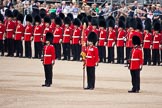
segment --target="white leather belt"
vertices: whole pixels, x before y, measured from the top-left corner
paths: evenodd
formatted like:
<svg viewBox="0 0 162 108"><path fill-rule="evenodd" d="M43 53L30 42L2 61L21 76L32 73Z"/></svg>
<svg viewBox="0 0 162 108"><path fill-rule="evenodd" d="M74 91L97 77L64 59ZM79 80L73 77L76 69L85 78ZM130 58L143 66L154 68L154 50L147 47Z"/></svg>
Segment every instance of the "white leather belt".
<svg viewBox="0 0 162 108"><path fill-rule="evenodd" d="M130 60L132 61L137 61L141 60L137 58L133 58L133 59Z"/></svg>
<svg viewBox="0 0 162 108"><path fill-rule="evenodd" d="M144 40L144 42L152 42L149 40Z"/></svg>
<svg viewBox="0 0 162 108"><path fill-rule="evenodd" d="M86 56L86 58L92 58L92 56Z"/></svg>
<svg viewBox="0 0 162 108"><path fill-rule="evenodd" d="M60 35L54 35L54 37L60 37Z"/></svg>
<svg viewBox="0 0 162 108"><path fill-rule="evenodd" d="M23 33L21 32L14 32L17 34Z"/></svg>
<svg viewBox="0 0 162 108"><path fill-rule="evenodd" d="M30 35L32 33L23 33L26 35Z"/></svg>
<svg viewBox="0 0 162 108"><path fill-rule="evenodd" d="M105 38L99 38L99 40L105 40Z"/></svg>
<svg viewBox="0 0 162 108"><path fill-rule="evenodd" d="M117 40L123 40L123 38L117 38Z"/></svg>
<svg viewBox="0 0 162 108"><path fill-rule="evenodd" d="M65 37L69 37L71 35L62 35Z"/></svg>
<svg viewBox="0 0 162 108"><path fill-rule="evenodd" d="M108 40L113 40L115 39L108 38Z"/></svg>
<svg viewBox="0 0 162 108"><path fill-rule="evenodd" d="M74 38L79 38L81 36L71 36Z"/></svg>
<svg viewBox="0 0 162 108"><path fill-rule="evenodd" d="M37 36L42 34L34 34L34 36Z"/></svg>
<svg viewBox="0 0 162 108"><path fill-rule="evenodd" d="M44 55L44 57L51 57L53 55Z"/></svg>
<svg viewBox="0 0 162 108"><path fill-rule="evenodd" d="M13 31L13 29L6 29L6 31Z"/></svg>
<svg viewBox="0 0 162 108"><path fill-rule="evenodd" d="M159 43L159 41L153 41L153 43Z"/></svg>

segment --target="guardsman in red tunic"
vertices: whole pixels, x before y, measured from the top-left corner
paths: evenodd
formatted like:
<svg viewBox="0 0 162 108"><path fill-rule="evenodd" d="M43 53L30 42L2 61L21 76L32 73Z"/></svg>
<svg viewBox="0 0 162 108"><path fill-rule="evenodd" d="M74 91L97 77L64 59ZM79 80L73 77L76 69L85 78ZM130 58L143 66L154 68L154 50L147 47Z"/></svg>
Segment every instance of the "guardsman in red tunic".
<svg viewBox="0 0 162 108"><path fill-rule="evenodd" d="M92 31L92 22L91 24L92 16L90 15L87 16L88 21L88 25L87 29L90 31Z"/></svg>
<svg viewBox="0 0 162 108"><path fill-rule="evenodd" d="M23 55L23 51L22 40L24 36L24 27L22 23L23 23L24 17L22 14L19 14L17 17L18 25L17 23L15 34L14 41L15 39L15 45L16 57L22 57Z"/></svg>
<svg viewBox="0 0 162 108"><path fill-rule="evenodd" d="M31 15L29 13L26 17L26 24L24 36L25 46L25 57L30 58L32 57L32 50L31 45L31 41L33 37L32 38L33 34L33 28L32 24L33 20L31 19L33 19Z"/></svg>
<svg viewBox="0 0 162 108"><path fill-rule="evenodd" d="M67 16L68 17L70 18L71 22L70 28L73 30L74 28L73 21L74 17L73 19L73 14L72 13L68 13Z"/></svg>
<svg viewBox="0 0 162 108"><path fill-rule="evenodd" d="M160 64L160 54L159 49L160 51L160 45L162 38L160 32L160 28L161 30L160 26L161 28L160 21L156 21L153 26L154 26L154 32L152 46L152 57L153 65L156 65L158 63L159 66Z"/></svg>
<svg viewBox="0 0 162 108"><path fill-rule="evenodd" d="M105 48L106 37L107 33L105 29L106 27L106 23L105 19L99 19L99 26L100 28L98 42L98 46L99 54L100 62L102 62L106 63L106 46Z"/></svg>
<svg viewBox="0 0 162 108"><path fill-rule="evenodd" d="M143 60L143 54L141 46L140 47L141 42L139 37L137 36L133 36L132 40L133 42L134 47L132 49L130 55L131 53L129 63L129 67L132 79L132 86L133 86L131 90L127 92L132 93L139 93L140 87L140 71L142 70Z"/></svg>
<svg viewBox="0 0 162 108"><path fill-rule="evenodd" d="M95 32L90 32L88 36L88 45L85 51L86 55L85 63L87 74L87 88L84 88L88 90L93 90L95 87L95 66L98 65L99 59L98 48L95 46L98 39L96 38L98 38Z"/></svg>
<svg viewBox="0 0 162 108"><path fill-rule="evenodd" d="M65 57L61 60L70 60L70 42L72 34L72 29L70 28L71 22L70 18L69 17L65 17L64 22L65 26L64 30L62 43L63 47L63 55Z"/></svg>
<svg viewBox="0 0 162 108"><path fill-rule="evenodd" d="M130 18L129 23L128 21L129 25L129 33L127 34L126 41L126 59L128 63L128 59L130 58L130 53L133 46L132 42L132 38L135 34L135 30L137 26L137 23L135 19L134 18Z"/></svg>
<svg viewBox="0 0 162 108"><path fill-rule="evenodd" d="M117 63L123 64L124 62L124 39L126 34L125 29L125 24L124 20L120 20L119 18L118 27L118 31L117 42L116 47L117 45Z"/></svg>
<svg viewBox="0 0 162 108"><path fill-rule="evenodd" d="M62 27L62 22L60 17L56 17L55 19L56 27L53 33L54 38L53 39L53 44L55 48L56 56L57 59L60 60L61 60L61 46L62 38L63 32L62 34L63 31L61 25Z"/></svg>
<svg viewBox="0 0 162 108"><path fill-rule="evenodd" d="M45 74L45 84L42 85L42 87L50 87L52 83L53 71L52 73L53 66L55 63L55 49L53 45L52 44L53 38L53 34L49 32L47 32L46 37L46 44L43 49L43 62Z"/></svg>
<svg viewBox="0 0 162 108"><path fill-rule="evenodd" d="M74 29L72 37L72 47L73 61L79 61L80 59L80 48L81 50L79 43L80 45L81 31L79 27L80 27L80 20L77 18L75 18L73 22L74 26Z"/></svg>
<svg viewBox="0 0 162 108"><path fill-rule="evenodd" d="M42 10L41 8L39 14L41 18L41 22L40 25L42 29L42 33L44 31L45 27L44 17L46 16L46 10L42 8Z"/></svg>
<svg viewBox="0 0 162 108"><path fill-rule="evenodd" d="M36 15L35 18L35 25L33 34L34 38L34 46L35 54L34 58L41 58L42 52L42 39L41 41L42 33L42 28L40 24L41 23L41 19L39 15Z"/></svg>
<svg viewBox="0 0 162 108"><path fill-rule="evenodd" d="M8 9L7 15L8 19L6 27L6 37L7 41L6 39L7 43L7 49L8 47L7 52L8 52L7 56L14 56L14 41L13 37L14 39L15 28L15 24L12 20L13 15L11 11L9 10Z"/></svg>
<svg viewBox="0 0 162 108"><path fill-rule="evenodd" d="M51 23L50 28L52 28L52 31L53 33L56 27L55 20L56 14L55 13L51 13L50 15Z"/></svg>
<svg viewBox="0 0 162 108"><path fill-rule="evenodd" d="M0 14L0 48L1 56L4 56L4 39L5 27L3 23L4 22L4 18L2 14Z"/></svg>
<svg viewBox="0 0 162 108"><path fill-rule="evenodd" d="M97 18L92 18L92 23L91 21L92 25L92 30L91 31L96 33L97 36L99 36L99 31L97 27L98 27L98 22Z"/></svg>
<svg viewBox="0 0 162 108"><path fill-rule="evenodd" d="M137 26L135 32L135 34L137 37L138 35L141 40L141 43L143 43L143 32L142 34L143 30L143 24L141 18L136 18Z"/></svg>
<svg viewBox="0 0 162 108"><path fill-rule="evenodd" d="M108 63L114 63L114 49L116 38L116 33L114 29L115 25L115 20L111 19L109 19L108 22L108 36L107 40L108 54Z"/></svg>
<svg viewBox="0 0 162 108"><path fill-rule="evenodd" d="M152 27L151 23L151 19L148 18L146 19L144 24L145 24L144 36L143 45L144 59L144 64L142 65L146 65L148 62L148 65L151 65L151 49L150 51L152 40L152 35L151 31Z"/></svg>
<svg viewBox="0 0 162 108"><path fill-rule="evenodd" d="M46 16L44 18L45 27L43 33L43 38L42 36L43 40L42 38L43 46L45 44L46 40L46 34L47 32L54 33L51 31L53 31L51 27L50 28L51 21L50 17Z"/></svg>

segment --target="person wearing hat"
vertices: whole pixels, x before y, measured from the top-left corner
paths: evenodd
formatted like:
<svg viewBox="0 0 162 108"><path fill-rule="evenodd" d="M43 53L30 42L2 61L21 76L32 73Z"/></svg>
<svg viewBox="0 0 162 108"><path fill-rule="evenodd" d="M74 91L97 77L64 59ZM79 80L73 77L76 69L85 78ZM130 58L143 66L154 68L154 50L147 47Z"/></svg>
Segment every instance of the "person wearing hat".
<svg viewBox="0 0 162 108"><path fill-rule="evenodd" d="M97 36L99 35L98 24L98 19L96 18L92 18L91 22L92 26L92 32L94 32L98 35Z"/></svg>
<svg viewBox="0 0 162 108"><path fill-rule="evenodd" d="M32 17L29 13L26 17L26 23L24 35L24 39L25 45L24 44L25 48L25 57L30 58L32 57L31 43L33 36L33 25L32 27L33 18Z"/></svg>
<svg viewBox="0 0 162 108"><path fill-rule="evenodd" d="M159 48L160 50L160 45L162 38L160 33L161 27L160 21L159 20L155 20L157 21L154 21L154 26L153 24L154 30L153 37L152 52L152 57L153 65L156 65L158 63L159 66L160 64L160 55Z"/></svg>
<svg viewBox="0 0 162 108"><path fill-rule="evenodd" d="M61 45L63 32L62 25L62 21L60 17L56 17L55 19L56 27L53 33L54 38L53 39L53 44L55 48L56 56L57 59L60 60L61 60Z"/></svg>
<svg viewBox="0 0 162 108"><path fill-rule="evenodd" d="M84 89L93 90L95 87L95 66L98 65L99 59L98 48L95 46L98 39L96 33L94 32L90 32L88 36L88 45L85 51L86 55L85 63L87 74L87 87Z"/></svg>
<svg viewBox="0 0 162 108"><path fill-rule="evenodd" d="M87 29L90 31L92 31L92 21L91 23L92 19L92 16L90 15L87 16L88 21L88 25Z"/></svg>
<svg viewBox="0 0 162 108"><path fill-rule="evenodd" d="M5 27L3 23L4 23L4 18L2 14L0 14L0 48L1 56L4 56L4 41L3 38L4 40Z"/></svg>
<svg viewBox="0 0 162 108"><path fill-rule="evenodd" d="M42 39L41 41L42 33L42 26L40 25L41 23L41 19L39 15L36 15L34 19L35 19L34 24L35 25L34 28L33 37L34 35L34 50L35 54L34 58L41 58L42 52L42 41L41 43Z"/></svg>
<svg viewBox="0 0 162 108"><path fill-rule="evenodd" d="M115 19L112 17L111 19L111 15L110 18L109 16L107 20L108 22L108 37L107 41L108 53L108 63L114 63L114 47L116 39L116 33L114 29L115 25Z"/></svg>
<svg viewBox="0 0 162 108"><path fill-rule="evenodd" d="M107 33L105 27L106 29L106 23L105 19L99 19L99 29L100 27L99 32L99 37L98 46L99 54L100 62L102 62L106 63L106 46L105 48L106 37Z"/></svg>
<svg viewBox="0 0 162 108"><path fill-rule="evenodd" d="M14 36L13 38L15 30L15 24L12 19L13 18L13 14L9 9L7 13L6 12L7 19L6 30L6 34L7 48L7 54L8 52L7 56L14 56L14 38L13 40Z"/></svg>
<svg viewBox="0 0 162 108"><path fill-rule="evenodd" d="M137 37L138 35L141 40L141 43L143 43L143 32L142 34L143 30L143 24L141 18L136 17L138 18L136 18L137 26L135 32L135 34Z"/></svg>
<svg viewBox="0 0 162 108"><path fill-rule="evenodd" d="M24 36L24 27L22 23L23 23L24 17L22 14L19 14L17 17L17 21L18 23L16 27L15 35L14 39L15 41L15 45L16 57L22 57L23 55L23 51L22 40Z"/></svg>
<svg viewBox="0 0 162 108"><path fill-rule="evenodd" d="M130 71L132 82L132 86L133 86L131 90L127 92L132 93L139 93L140 87L140 71L142 70L143 60L143 54L141 46L140 47L141 42L140 38L138 36L134 35L132 38L132 43L134 46L131 51L130 56L129 65L128 67Z"/></svg>
<svg viewBox="0 0 162 108"><path fill-rule="evenodd" d="M125 19L121 19L122 15L119 19L118 24L118 28L117 43L116 42L117 50L117 63L119 64L123 64L124 62L124 38L126 34L125 27Z"/></svg>
<svg viewBox="0 0 162 108"><path fill-rule="evenodd" d="M52 28L50 27L51 23L51 20L49 16L45 16L44 19L45 27L43 33L43 40L42 38L43 45L45 45L46 39L46 33L48 32L52 33Z"/></svg>
<svg viewBox="0 0 162 108"><path fill-rule="evenodd" d="M51 32L47 32L46 35L46 42L45 42L46 44L43 49L43 60L42 58L44 67L45 75L45 84L42 85L42 87L50 87L52 83L52 78L53 74L52 69L54 68L52 68L55 63L55 49L53 45L52 44L53 38L53 34Z"/></svg>
<svg viewBox="0 0 162 108"><path fill-rule="evenodd" d="M50 15L51 23L50 28L52 28L52 32L54 32L56 26L55 22L56 14L55 13L51 13Z"/></svg>
<svg viewBox="0 0 162 108"><path fill-rule="evenodd" d="M80 27L81 23L80 20L77 18L75 18L73 22L74 26L74 31L72 37L72 44L71 42L72 46L72 51L73 57L73 61L79 61L80 59L80 47L79 43L80 45L81 31Z"/></svg>
<svg viewBox="0 0 162 108"><path fill-rule="evenodd" d="M70 18L71 22L70 28L73 30L74 29L73 20L74 18L72 13L68 13L67 16L68 17Z"/></svg>
<svg viewBox="0 0 162 108"><path fill-rule="evenodd" d="M65 17L64 22L65 26L63 35L63 39L62 44L63 42L62 46L63 44L63 54L64 58L61 60L70 60L70 41L72 34L72 30L70 26L71 25L71 21L69 17Z"/></svg>
<svg viewBox="0 0 162 108"><path fill-rule="evenodd" d="M145 23L144 21L145 26L144 35L143 47L144 57L144 64L142 65L147 65L148 62L148 65L151 65L151 51L150 47L151 49L152 37L152 33L151 32L152 28L151 19L150 18L146 18Z"/></svg>
<svg viewBox="0 0 162 108"><path fill-rule="evenodd" d="M42 33L44 31L45 27L44 17L47 15L46 12L46 10L42 8L41 10L40 8L39 16L40 14L41 21L40 25L42 29Z"/></svg>

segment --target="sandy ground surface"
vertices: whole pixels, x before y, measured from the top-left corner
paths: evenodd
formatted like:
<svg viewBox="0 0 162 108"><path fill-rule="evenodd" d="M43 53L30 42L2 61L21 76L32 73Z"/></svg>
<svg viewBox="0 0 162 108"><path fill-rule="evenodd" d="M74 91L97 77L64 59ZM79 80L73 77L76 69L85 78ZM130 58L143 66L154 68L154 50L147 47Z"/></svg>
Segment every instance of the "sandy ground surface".
<svg viewBox="0 0 162 108"><path fill-rule="evenodd" d="M4 57L0 57L0 108L36 108L34 107L41 108L162 108L162 66L144 66L141 75L141 89L140 93L136 94L129 94L127 91L131 88L130 75L129 71L124 65L114 64L100 64L96 69L96 86L95 90L89 91L82 89L82 62L60 61L56 61L54 68L54 72L53 83L52 87L48 88L42 87L41 86L44 82L44 74L43 67L40 60L32 59L16 58Z"/></svg>

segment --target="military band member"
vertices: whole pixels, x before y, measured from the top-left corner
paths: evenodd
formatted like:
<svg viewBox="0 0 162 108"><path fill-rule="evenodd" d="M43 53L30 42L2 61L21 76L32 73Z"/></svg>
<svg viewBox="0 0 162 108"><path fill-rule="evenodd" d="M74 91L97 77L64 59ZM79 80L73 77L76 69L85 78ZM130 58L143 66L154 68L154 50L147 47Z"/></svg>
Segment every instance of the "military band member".
<svg viewBox="0 0 162 108"><path fill-rule="evenodd" d="M152 31L151 19L147 18L144 23L145 24L144 37L143 45L144 59L144 64L142 65L148 65L146 64L151 65L151 50L152 36L151 29Z"/></svg>
<svg viewBox="0 0 162 108"><path fill-rule="evenodd" d="M0 48L1 56L4 56L4 37L5 29L5 25L3 24L4 22L4 18L2 14L0 14Z"/></svg>
<svg viewBox="0 0 162 108"><path fill-rule="evenodd" d="M118 27L118 31L117 42L116 46L117 44L117 63L123 64L124 62L124 39L126 35L125 27L125 23L124 20L120 20L119 18Z"/></svg>
<svg viewBox="0 0 162 108"><path fill-rule="evenodd" d="M64 22L65 26L63 35L63 39L62 44L63 42L62 46L63 44L63 54L64 58L61 60L70 60L70 42L72 34L72 29L70 28L71 22L70 18L69 17L65 17Z"/></svg>
<svg viewBox="0 0 162 108"><path fill-rule="evenodd" d="M99 49L95 46L98 39L97 40L97 36L95 32L90 32L90 34L88 36L88 45L85 52L86 52L86 58L85 63L87 74L87 88L84 89L93 90L95 87L95 66L98 65L99 59L98 50Z"/></svg>
<svg viewBox="0 0 162 108"><path fill-rule="evenodd" d="M127 92L132 93L139 93L140 87L140 72L142 69L143 59L142 54L143 56L141 45L140 47L141 42L139 37L137 36L133 36L132 40L134 47L132 49L130 54L131 54L130 56L129 67L132 80L132 86L133 86L131 90Z"/></svg>
<svg viewBox="0 0 162 108"><path fill-rule="evenodd" d="M79 61L80 59L80 49L81 51L80 47L79 43L80 45L81 32L80 27L81 23L79 19L77 18L75 18L73 22L74 26L74 29L72 37L72 47L73 61Z"/></svg>
<svg viewBox="0 0 162 108"><path fill-rule="evenodd" d="M23 55L23 49L22 42L24 35L24 27L22 23L23 23L24 17L22 14L19 14L17 17L17 21L18 23L16 27L15 35L14 39L15 41L15 45L16 57L22 57Z"/></svg>
<svg viewBox="0 0 162 108"><path fill-rule="evenodd" d="M42 41L41 43L42 39L41 41L42 33L42 26L40 25L41 23L41 19L39 15L36 15L35 18L35 23L33 35L34 37L34 48L35 54L34 58L41 58L42 52Z"/></svg>
<svg viewBox="0 0 162 108"><path fill-rule="evenodd" d="M53 66L55 63L55 49L53 45L52 44L53 38L53 34L49 32L47 32L46 37L46 44L43 49L43 62L45 74L45 84L42 85L42 87L50 87L52 83L53 71L52 73Z"/></svg>
<svg viewBox="0 0 162 108"><path fill-rule="evenodd" d="M63 32L62 27L62 21L60 17L56 17L55 20L56 27L53 33L54 38L53 39L53 44L55 48L56 56L57 59L60 60L61 60L61 47L62 37L63 33L61 32Z"/></svg>
<svg viewBox="0 0 162 108"><path fill-rule="evenodd" d="M100 62L102 62L106 63L106 49L105 45L107 33L105 27L106 29L106 23L105 19L99 19L99 29L100 27L99 31L100 29L99 33L99 37L98 40L99 38L98 42L98 46L99 54Z"/></svg>
<svg viewBox="0 0 162 108"><path fill-rule="evenodd" d="M159 21L157 21L159 20L155 21L153 26L154 26L153 40L152 51L152 57L153 65L156 65L158 63L159 66L160 64L160 52L159 54L160 46L161 39L160 28L161 30L160 26L161 26Z"/></svg>
<svg viewBox="0 0 162 108"><path fill-rule="evenodd" d="M26 17L26 24L24 36L25 48L25 57L30 58L32 57L32 52L31 43L33 36L33 25L32 27L33 18L32 17L29 13Z"/></svg>

